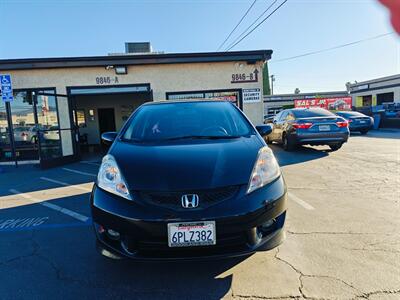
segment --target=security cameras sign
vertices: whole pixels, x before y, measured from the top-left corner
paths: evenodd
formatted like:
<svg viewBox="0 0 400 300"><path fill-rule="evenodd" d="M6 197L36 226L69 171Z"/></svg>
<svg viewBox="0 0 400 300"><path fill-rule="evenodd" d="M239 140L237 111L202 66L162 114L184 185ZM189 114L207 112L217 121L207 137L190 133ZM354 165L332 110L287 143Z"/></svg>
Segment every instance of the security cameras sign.
<svg viewBox="0 0 400 300"><path fill-rule="evenodd" d="M12 102L13 100L13 93L11 80L11 76L8 74L2 74L4 75L0 75L0 86L2 101L5 102Z"/></svg>
<svg viewBox="0 0 400 300"><path fill-rule="evenodd" d="M243 103L257 103L261 101L261 89L259 88L254 88L252 89L244 89L242 90L243 96Z"/></svg>

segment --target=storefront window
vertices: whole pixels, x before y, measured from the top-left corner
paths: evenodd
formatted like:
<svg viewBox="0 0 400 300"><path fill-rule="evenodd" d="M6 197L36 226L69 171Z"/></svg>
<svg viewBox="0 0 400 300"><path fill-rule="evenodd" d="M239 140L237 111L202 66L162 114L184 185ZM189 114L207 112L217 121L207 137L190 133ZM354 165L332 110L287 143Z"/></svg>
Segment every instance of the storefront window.
<svg viewBox="0 0 400 300"><path fill-rule="evenodd" d="M33 100L32 93L25 91L19 91L14 93L14 99L11 103L11 116L13 127L16 155L18 159L38 159L38 154L37 137L35 129L36 124L35 119ZM12 158L10 154L7 154L7 158Z"/></svg>
<svg viewBox="0 0 400 300"><path fill-rule="evenodd" d="M40 91L24 90L19 90L14 92L14 100L10 103L11 111L11 119L13 126L13 134L15 146L15 153L18 160L35 160L40 157L45 159L48 158L59 157L61 154L61 145L57 111L56 99L54 90L44 90ZM12 160L12 151L9 139L9 131L6 111L4 103L0 103L0 160Z"/></svg>
<svg viewBox="0 0 400 300"><path fill-rule="evenodd" d="M0 161L6 160L6 156L10 154L10 147L9 136L7 119L6 112L5 103L1 101L0 102Z"/></svg>
<svg viewBox="0 0 400 300"><path fill-rule="evenodd" d="M177 92L167 93L167 100L180 100L203 99L207 99L224 100L229 101L233 103L238 106L240 106L239 102L240 96L240 91L238 90L236 91L212 91L190 92Z"/></svg>

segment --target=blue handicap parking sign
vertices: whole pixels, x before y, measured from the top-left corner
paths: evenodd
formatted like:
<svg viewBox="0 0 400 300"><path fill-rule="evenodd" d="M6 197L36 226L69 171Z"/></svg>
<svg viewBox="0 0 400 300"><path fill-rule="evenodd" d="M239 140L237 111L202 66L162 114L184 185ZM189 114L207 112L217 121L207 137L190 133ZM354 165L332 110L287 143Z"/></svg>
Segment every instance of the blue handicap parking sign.
<svg viewBox="0 0 400 300"><path fill-rule="evenodd" d="M9 102L13 101L13 92L12 87L11 76L8 74L2 74L4 75L0 75L0 83L1 97L3 102Z"/></svg>

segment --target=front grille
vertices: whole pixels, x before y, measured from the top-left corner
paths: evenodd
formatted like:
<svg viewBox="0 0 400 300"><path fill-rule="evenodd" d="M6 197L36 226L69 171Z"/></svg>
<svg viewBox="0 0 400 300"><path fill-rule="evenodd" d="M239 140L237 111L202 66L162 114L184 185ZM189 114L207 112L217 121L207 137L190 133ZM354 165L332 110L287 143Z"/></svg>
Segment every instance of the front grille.
<svg viewBox="0 0 400 300"><path fill-rule="evenodd" d="M156 257L197 257L239 252L247 249L247 238L244 232L225 234L222 235L217 232L216 245L191 247L168 247L167 237L163 238L147 240L142 240L138 241L136 250L143 256Z"/></svg>
<svg viewBox="0 0 400 300"><path fill-rule="evenodd" d="M142 191L138 192L140 199L145 202L155 205L177 210L186 209L182 207L181 201L181 197L186 194L197 194L199 197L199 204L197 208L204 209L223 201L227 200L234 197L239 190L240 186L231 186L227 187L213 189L203 190L174 191L170 192L148 191Z"/></svg>

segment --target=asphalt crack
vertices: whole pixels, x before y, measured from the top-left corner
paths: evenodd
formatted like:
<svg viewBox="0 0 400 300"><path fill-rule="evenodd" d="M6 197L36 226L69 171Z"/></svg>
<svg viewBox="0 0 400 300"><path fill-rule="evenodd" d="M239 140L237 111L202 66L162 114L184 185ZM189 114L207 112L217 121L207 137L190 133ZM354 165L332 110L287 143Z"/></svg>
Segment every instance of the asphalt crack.
<svg viewBox="0 0 400 300"><path fill-rule="evenodd" d="M279 251L279 247L278 250L275 255L275 258L280 261L284 263L293 269L299 276L298 281L299 279L299 291L302 297L306 299L310 299L315 300L322 299L324 298L319 298L311 297L307 296L304 292L304 287L303 278L325 278L334 280L338 281L354 290L356 292L358 292L354 294L361 293L363 296L363 293L359 289L345 281L339 278L333 277L334 276L323 275L319 275L305 274L297 268L294 265L287 261L282 258L278 257Z"/></svg>
<svg viewBox="0 0 400 300"><path fill-rule="evenodd" d="M31 243L32 248L32 252L28 254L18 256L2 262L0 262L0 266L2 265L6 265L17 261L20 260L36 256L38 254L40 247L40 245L34 240L33 236L33 232L32 231L32 235L28 238Z"/></svg>
<svg viewBox="0 0 400 300"><path fill-rule="evenodd" d="M288 233L294 235L314 235L318 234L333 235L372 235L391 236L395 236L392 234L382 233L362 232L345 232L325 231L317 232L319 231L311 232L296 232L288 230L285 231Z"/></svg>

